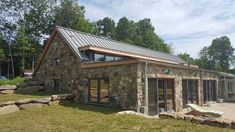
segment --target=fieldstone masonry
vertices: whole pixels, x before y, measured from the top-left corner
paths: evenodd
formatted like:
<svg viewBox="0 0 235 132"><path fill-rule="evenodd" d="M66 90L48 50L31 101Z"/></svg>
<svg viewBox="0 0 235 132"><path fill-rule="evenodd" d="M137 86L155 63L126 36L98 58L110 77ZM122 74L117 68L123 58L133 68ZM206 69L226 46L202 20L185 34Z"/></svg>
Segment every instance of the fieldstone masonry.
<svg viewBox="0 0 235 132"><path fill-rule="evenodd" d="M175 107L177 112L183 109L182 92L182 79L197 79L198 83L199 91L198 89L199 104L202 105L202 79L215 80L218 82L218 78L215 73L207 72L202 73L201 71L176 67L162 65L151 63L150 62L146 68L146 63L142 62L141 61L137 63L97 67L92 67L86 68L82 67L86 62L80 60L74 53L71 49L57 33L54 38L45 57L36 74L36 79L40 80L44 82L44 86L46 90L53 90L63 92L71 92L75 94L75 101L82 103L88 103L89 85L89 79L96 78L109 78L109 105L111 106L134 110L139 112L143 112L143 110L148 110L148 105L146 99L149 99L145 95L147 94L146 89L147 85L146 78L173 78L175 83L174 85ZM169 70L173 73L171 74L166 74L162 71Z"/></svg>

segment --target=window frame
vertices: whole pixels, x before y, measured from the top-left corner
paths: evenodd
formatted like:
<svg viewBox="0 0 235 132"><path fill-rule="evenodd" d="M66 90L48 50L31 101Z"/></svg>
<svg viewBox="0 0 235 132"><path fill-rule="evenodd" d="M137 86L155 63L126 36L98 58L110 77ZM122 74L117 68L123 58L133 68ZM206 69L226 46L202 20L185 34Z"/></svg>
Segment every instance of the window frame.
<svg viewBox="0 0 235 132"><path fill-rule="evenodd" d="M108 105L110 102L110 83L109 78L88 78L88 102L94 104L99 104ZM103 81L107 80L108 82L108 102L106 103L100 101L100 97L101 83L100 84L101 80L105 80ZM91 80L97 80L97 102L92 102L90 99L90 95L91 83L90 85Z"/></svg>

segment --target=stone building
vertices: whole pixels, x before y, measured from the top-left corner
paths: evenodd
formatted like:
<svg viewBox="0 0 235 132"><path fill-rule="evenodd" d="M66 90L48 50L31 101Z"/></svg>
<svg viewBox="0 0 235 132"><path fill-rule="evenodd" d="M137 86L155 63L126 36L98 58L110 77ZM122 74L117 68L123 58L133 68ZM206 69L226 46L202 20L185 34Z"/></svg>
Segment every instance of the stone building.
<svg viewBox="0 0 235 132"><path fill-rule="evenodd" d="M101 37L57 26L52 35L40 59L34 72L35 78L44 81L44 87L48 90L53 90L63 92L71 92L76 95L75 100L80 103L104 105L126 109L130 109L150 115L154 115L164 111L179 111L183 109L187 103L193 103L201 105L207 101L215 101L218 96L218 85L220 72L212 71L198 68L197 66L189 65L178 57L165 53L156 51Z"/></svg>

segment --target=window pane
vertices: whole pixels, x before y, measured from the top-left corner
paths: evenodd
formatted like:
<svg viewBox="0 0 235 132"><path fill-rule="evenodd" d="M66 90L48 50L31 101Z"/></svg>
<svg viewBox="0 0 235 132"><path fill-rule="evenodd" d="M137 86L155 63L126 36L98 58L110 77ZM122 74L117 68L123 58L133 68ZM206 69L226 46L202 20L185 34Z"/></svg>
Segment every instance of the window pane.
<svg viewBox="0 0 235 132"><path fill-rule="evenodd" d="M115 57L115 59L116 61L121 60L123 60L123 57Z"/></svg>
<svg viewBox="0 0 235 132"><path fill-rule="evenodd" d="M114 57L112 56L105 56L105 61L114 61Z"/></svg>
<svg viewBox="0 0 235 132"><path fill-rule="evenodd" d="M108 103L109 99L108 94L109 83L108 80L100 80L100 102L103 103Z"/></svg>
<svg viewBox="0 0 235 132"><path fill-rule="evenodd" d="M94 61L105 61L105 59L104 55L100 54L95 54L94 57Z"/></svg>
<svg viewBox="0 0 235 132"><path fill-rule="evenodd" d="M90 80L90 89L89 93L90 101L93 102L98 102L98 95L97 97L98 93L97 91L98 89L98 80Z"/></svg>

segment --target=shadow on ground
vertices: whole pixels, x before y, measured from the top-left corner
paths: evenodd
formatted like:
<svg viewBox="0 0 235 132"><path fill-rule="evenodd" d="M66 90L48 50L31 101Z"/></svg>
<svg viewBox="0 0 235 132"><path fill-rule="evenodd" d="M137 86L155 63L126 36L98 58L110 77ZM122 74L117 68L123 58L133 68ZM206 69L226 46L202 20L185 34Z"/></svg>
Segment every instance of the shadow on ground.
<svg viewBox="0 0 235 132"><path fill-rule="evenodd" d="M122 110L118 108L109 107L111 106L93 105L95 104L90 105L86 104L82 104L74 102L62 102L60 105L67 107L77 108L82 110L94 112L98 112L104 114L111 114L116 113L120 111Z"/></svg>

